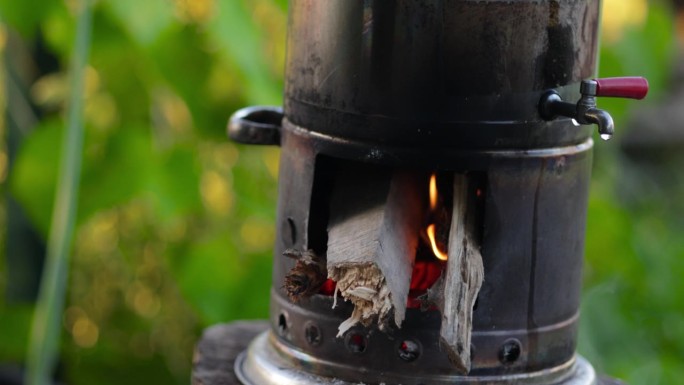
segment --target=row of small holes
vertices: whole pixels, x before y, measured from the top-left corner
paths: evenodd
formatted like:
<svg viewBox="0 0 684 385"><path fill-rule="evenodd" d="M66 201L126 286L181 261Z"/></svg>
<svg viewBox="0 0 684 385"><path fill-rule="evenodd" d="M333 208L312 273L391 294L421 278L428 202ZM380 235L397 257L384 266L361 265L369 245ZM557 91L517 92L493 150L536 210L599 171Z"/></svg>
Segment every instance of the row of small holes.
<svg viewBox="0 0 684 385"><path fill-rule="evenodd" d="M355 354L360 354L365 352L367 347L367 340L365 336L361 334L352 332L347 334L345 338L345 345L349 351ZM402 359L409 362L418 358L420 354L420 346L416 342L409 340L404 340L400 345L398 351L398 356ZM322 334L319 327L312 322L308 322L305 327L305 338L308 344L312 346L319 346L322 341ZM287 316L282 312L278 318L278 331L281 336L287 336L288 328Z"/></svg>
<svg viewBox="0 0 684 385"><path fill-rule="evenodd" d="M506 365L510 365L516 362L519 358L522 352L522 347L520 342L516 339L509 339L504 342L499 352L499 357L500 362ZM397 353L402 360L409 362L415 361L421 355L421 350L420 346L417 342L410 340L403 340L399 346ZM347 334L345 338L345 345L349 351L355 354L360 354L366 351L367 347L367 340L365 336L361 334L352 332ZM312 322L308 322L305 327L305 337L307 342L312 346L319 346L322 341L322 334L319 327ZM288 329L287 316L282 312L278 319L278 330L282 336L286 336ZM475 351L474 346L471 346L471 356L474 356Z"/></svg>

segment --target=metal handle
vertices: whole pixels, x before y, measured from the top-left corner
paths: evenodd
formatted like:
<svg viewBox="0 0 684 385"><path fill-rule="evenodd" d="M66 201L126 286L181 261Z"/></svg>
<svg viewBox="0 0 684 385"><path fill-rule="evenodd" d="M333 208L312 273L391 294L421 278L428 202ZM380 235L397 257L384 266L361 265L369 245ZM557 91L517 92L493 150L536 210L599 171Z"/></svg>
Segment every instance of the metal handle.
<svg viewBox="0 0 684 385"><path fill-rule="evenodd" d="M649 90L649 85L647 79L640 77L617 77L613 78L592 79L596 84L596 91L594 96L603 97L615 97L635 99L640 100L646 97Z"/></svg>
<svg viewBox="0 0 684 385"><path fill-rule="evenodd" d="M227 127L227 133L229 138L239 143L247 144L268 145L280 145L280 130L282 126L283 112L281 107L271 106L251 106L239 110L230 117Z"/></svg>

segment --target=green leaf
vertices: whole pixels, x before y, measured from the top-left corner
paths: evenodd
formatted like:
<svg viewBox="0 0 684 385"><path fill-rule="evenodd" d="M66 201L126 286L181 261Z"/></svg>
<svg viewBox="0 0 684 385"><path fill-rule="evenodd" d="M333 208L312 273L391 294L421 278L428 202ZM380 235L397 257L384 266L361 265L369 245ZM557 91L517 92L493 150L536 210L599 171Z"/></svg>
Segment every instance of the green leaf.
<svg viewBox="0 0 684 385"><path fill-rule="evenodd" d="M219 4L219 17L215 17L208 25L210 36L215 42L222 54L226 54L230 60L235 62L240 70L243 77L247 99L250 104L263 104L282 105L282 89L272 76L266 63L270 60L264 56L262 36L245 5L246 1L230 0L221 0Z"/></svg>
<svg viewBox="0 0 684 385"><path fill-rule="evenodd" d="M231 235L225 232L217 232L197 241L185 253L173 257L171 261L172 269L181 291L188 302L197 310L205 325L237 319L263 318L267 317L269 296L271 262L267 255L238 255L238 251L231 239Z"/></svg>
<svg viewBox="0 0 684 385"><path fill-rule="evenodd" d="M21 204L34 224L43 234L47 234L49 228L55 190L55 184L60 153L59 146L54 144L60 143L64 131L62 123L53 120L43 122L27 136L20 149L14 164L9 183L13 195Z"/></svg>
<svg viewBox="0 0 684 385"><path fill-rule="evenodd" d="M33 311L32 307L27 305L13 305L9 306L0 306L0 344L0 361L6 361L19 362L25 357L28 340L29 328Z"/></svg>
<svg viewBox="0 0 684 385"><path fill-rule="evenodd" d="M153 154L149 129L142 127L120 129L110 137L108 141L99 144L104 146L104 151L99 155L88 154L84 167L80 196L79 219L82 221L101 210L105 210L126 202L144 191L153 169L150 158ZM87 143L91 145L95 143Z"/></svg>
<svg viewBox="0 0 684 385"><path fill-rule="evenodd" d="M164 30L168 28L174 22L173 8L168 0L147 0L143 1L133 0L107 0L105 4L111 12L119 21L129 33L140 45L145 46L149 45L155 41Z"/></svg>
<svg viewBox="0 0 684 385"><path fill-rule="evenodd" d="M58 8L61 2L54 0L0 0L0 21L8 24L15 29L27 39L33 39L41 24L45 17Z"/></svg>
<svg viewBox="0 0 684 385"><path fill-rule="evenodd" d="M146 53L149 57L153 69L157 70L161 76L185 102L192 114L194 126L198 131L214 131L223 136L224 117L217 121L217 117L211 115L207 103L207 98L203 91L212 67L212 58L204 47L206 43L194 27L186 27L182 28L173 28L162 34L156 44L152 45Z"/></svg>
<svg viewBox="0 0 684 385"><path fill-rule="evenodd" d="M202 208L199 190L199 175L198 166L195 158L196 154L196 149L176 148L168 153L160 156L159 163L148 184L149 190L153 195L154 203L161 220L166 221L198 211Z"/></svg>
<svg viewBox="0 0 684 385"><path fill-rule="evenodd" d="M96 212L114 207L142 194L148 187L153 170L156 166L148 130L144 128L119 130L103 143L99 143L104 149L102 154L87 154L84 164L80 192L79 222L86 220ZM48 121L36 128L27 138L20 150L11 174L10 187L14 195L28 213L30 218L43 234L47 234L51 215L60 150L54 143L59 143L64 128L57 121ZM95 139L87 134L86 147L93 147Z"/></svg>

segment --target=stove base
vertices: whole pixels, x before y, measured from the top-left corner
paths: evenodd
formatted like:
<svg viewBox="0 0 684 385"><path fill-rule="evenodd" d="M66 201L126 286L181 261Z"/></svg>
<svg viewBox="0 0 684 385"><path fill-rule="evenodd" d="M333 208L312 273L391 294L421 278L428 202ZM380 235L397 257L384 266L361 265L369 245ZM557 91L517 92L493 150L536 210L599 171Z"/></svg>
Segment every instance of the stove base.
<svg viewBox="0 0 684 385"><path fill-rule="evenodd" d="M309 355L283 345L268 330L257 336L246 350L235 360L235 373L244 385L296 385L319 384L349 385L363 383L368 384L379 383L413 385L425 384L476 385L602 385L607 384L598 379L591 364L580 356L568 363L555 368L537 372L496 376L465 376L426 374L422 373L410 376L376 372L364 367L345 367L337 364L332 371L336 377L327 377L311 373L315 371L321 372L321 367L330 370L331 363L323 362ZM341 377L354 380L343 380Z"/></svg>

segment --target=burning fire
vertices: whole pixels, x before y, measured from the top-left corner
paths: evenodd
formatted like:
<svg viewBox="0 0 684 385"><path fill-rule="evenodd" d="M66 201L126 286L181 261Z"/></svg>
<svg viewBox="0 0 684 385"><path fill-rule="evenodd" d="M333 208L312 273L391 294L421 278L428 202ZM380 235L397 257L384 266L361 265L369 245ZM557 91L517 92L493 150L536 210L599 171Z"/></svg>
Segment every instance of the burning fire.
<svg viewBox="0 0 684 385"><path fill-rule="evenodd" d="M429 187L430 208L432 212L436 209L438 193L437 190L436 178L436 174L432 174L430 178Z"/></svg>
<svg viewBox="0 0 684 385"><path fill-rule="evenodd" d="M428 225L427 230L428 238L429 238L434 255L439 259L444 261L448 260L448 255L440 250L439 249L436 243L435 234L435 223Z"/></svg>
<svg viewBox="0 0 684 385"><path fill-rule="evenodd" d="M426 231L431 244L432 250L435 256L439 259L444 261L448 260L448 254L440 250L438 246L436 241L435 228L436 227L435 223L432 223L427 227ZM438 190L437 192L436 174L433 173L430 178L429 187L430 210L433 212L436 210L437 206Z"/></svg>

